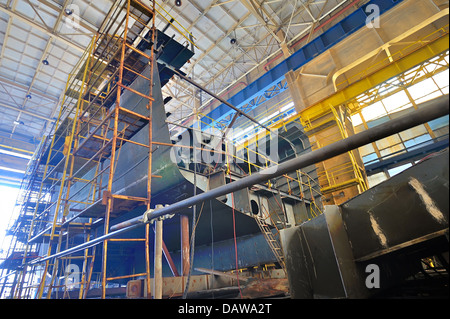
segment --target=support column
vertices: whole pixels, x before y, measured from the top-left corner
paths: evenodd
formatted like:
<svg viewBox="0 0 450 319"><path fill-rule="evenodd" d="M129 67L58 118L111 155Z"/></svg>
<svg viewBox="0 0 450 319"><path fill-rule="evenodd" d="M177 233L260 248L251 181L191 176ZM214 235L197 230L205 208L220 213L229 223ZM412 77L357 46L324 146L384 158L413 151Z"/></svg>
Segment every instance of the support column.
<svg viewBox="0 0 450 319"><path fill-rule="evenodd" d="M163 250L162 252L163 236L163 222L160 218L155 223L155 234L154 269L154 299L162 299L162 258Z"/></svg>
<svg viewBox="0 0 450 319"><path fill-rule="evenodd" d="M190 266L190 257L189 234L189 220L188 216L182 215L180 215L181 240L181 252L182 264L181 275L183 276L187 276L189 272Z"/></svg>

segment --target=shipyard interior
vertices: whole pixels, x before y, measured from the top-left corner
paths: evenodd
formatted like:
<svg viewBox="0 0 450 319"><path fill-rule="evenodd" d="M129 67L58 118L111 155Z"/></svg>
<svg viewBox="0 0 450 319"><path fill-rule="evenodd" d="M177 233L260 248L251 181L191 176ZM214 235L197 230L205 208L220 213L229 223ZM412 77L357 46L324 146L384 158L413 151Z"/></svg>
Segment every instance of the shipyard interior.
<svg viewBox="0 0 450 319"><path fill-rule="evenodd" d="M440 0L117 0L0 0L0 241L0 299L320 299L449 298L449 246L449 15L448 1Z"/></svg>

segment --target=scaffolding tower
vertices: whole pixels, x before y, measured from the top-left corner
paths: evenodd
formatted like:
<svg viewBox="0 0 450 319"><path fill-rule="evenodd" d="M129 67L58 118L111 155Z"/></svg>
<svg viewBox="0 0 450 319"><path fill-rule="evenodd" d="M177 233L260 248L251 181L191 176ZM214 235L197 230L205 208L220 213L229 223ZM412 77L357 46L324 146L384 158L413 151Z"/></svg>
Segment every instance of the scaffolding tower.
<svg viewBox="0 0 450 319"><path fill-rule="evenodd" d="M31 297L42 298L66 292L68 284L79 287L79 298L85 298L94 278L93 267L95 256L95 247L65 258L46 260L43 266L38 263L31 266L25 261L38 256L47 257L80 242L90 241L92 224L103 223L103 234L108 234L110 218L118 216L126 210L141 206L150 209L152 159L152 103L153 77L155 66L155 47L157 33L155 26L155 2L151 1L150 7L138 0L117 1L110 10L104 22L67 81L64 97L52 137L42 143L38 158L32 162L34 171L27 175L34 181L23 181L31 189L26 194L29 205L22 205L23 210L18 219L21 236L15 236L22 244L20 257L24 265L15 275L10 294L14 298L27 298ZM134 143L148 150L147 196L139 197L117 194L113 186L117 161L122 146L127 143ZM108 243L115 240L104 241L102 252L102 270L99 278L102 298L106 298L106 289L109 281L140 276L147 276L147 295L150 296L149 231L147 226L144 238L121 239L120 241L139 241L145 243L145 273L107 276ZM145 110L132 110L121 104L121 98L125 93L147 100ZM149 127L148 145L129 140L145 126ZM148 82L148 88L142 92L130 86L139 76ZM78 276L74 276L73 264L77 259L82 261ZM80 278L77 283L72 278Z"/></svg>
<svg viewBox="0 0 450 319"><path fill-rule="evenodd" d="M38 207L38 197L43 176L43 166L39 165L42 155L42 151L48 143L48 137L44 137L41 141L26 168L25 173L20 185L20 189L15 207L19 207L19 211L15 220L13 220L6 232L5 236L11 236L11 240L9 247L5 253L6 257L0 265L1 272L0 279L1 288L0 292L0 296L9 293L14 296L14 286L13 284L16 280L19 272L15 270L25 262L38 257L38 247L28 247L27 242L31 227L34 214Z"/></svg>

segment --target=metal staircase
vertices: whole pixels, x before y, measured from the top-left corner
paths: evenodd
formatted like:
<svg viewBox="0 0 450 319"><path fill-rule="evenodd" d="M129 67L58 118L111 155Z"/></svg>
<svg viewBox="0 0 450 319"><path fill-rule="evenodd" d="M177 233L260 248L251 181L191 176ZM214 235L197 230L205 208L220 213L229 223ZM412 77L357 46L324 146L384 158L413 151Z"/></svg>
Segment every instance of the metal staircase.
<svg viewBox="0 0 450 319"><path fill-rule="evenodd" d="M261 214L258 214L254 217L269 246L276 258L278 262L283 269L285 269L285 264L283 252L282 248L279 241L276 239L272 230L268 224L266 222L266 218L269 218L270 218L270 216L266 217L262 217L262 211ZM278 229L275 227L276 232L279 234Z"/></svg>

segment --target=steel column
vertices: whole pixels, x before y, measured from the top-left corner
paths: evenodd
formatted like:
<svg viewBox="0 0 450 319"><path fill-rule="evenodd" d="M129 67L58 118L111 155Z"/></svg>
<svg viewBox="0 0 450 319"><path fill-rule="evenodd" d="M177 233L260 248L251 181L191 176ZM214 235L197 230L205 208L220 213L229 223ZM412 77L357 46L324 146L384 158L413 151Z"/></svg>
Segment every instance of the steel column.
<svg viewBox="0 0 450 319"><path fill-rule="evenodd" d="M155 229L154 264L154 299L162 299L162 256L163 226L163 221L159 218L155 223L156 225Z"/></svg>
<svg viewBox="0 0 450 319"><path fill-rule="evenodd" d="M182 267L181 272L182 276L187 276L189 272L190 266L190 261L189 257L190 255L189 234L189 217L185 215L181 215L180 218L181 240L181 249L182 263Z"/></svg>

